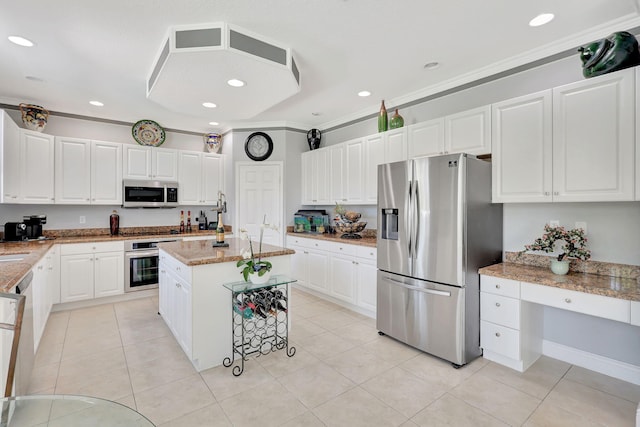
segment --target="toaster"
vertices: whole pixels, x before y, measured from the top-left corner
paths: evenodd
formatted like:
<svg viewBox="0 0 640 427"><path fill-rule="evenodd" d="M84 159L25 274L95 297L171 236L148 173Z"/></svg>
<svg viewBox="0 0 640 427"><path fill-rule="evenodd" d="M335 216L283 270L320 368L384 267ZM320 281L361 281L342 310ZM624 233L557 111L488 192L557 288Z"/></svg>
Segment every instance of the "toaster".
<svg viewBox="0 0 640 427"><path fill-rule="evenodd" d="M27 239L27 228L25 222L7 222L4 226L4 241L21 241Z"/></svg>

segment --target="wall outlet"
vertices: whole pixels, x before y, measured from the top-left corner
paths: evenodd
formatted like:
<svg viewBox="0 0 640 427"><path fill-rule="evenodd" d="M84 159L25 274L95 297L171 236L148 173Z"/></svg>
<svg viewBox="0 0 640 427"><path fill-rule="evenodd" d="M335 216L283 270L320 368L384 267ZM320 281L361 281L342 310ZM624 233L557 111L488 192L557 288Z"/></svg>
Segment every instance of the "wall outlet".
<svg viewBox="0 0 640 427"><path fill-rule="evenodd" d="M585 222L581 222L577 221L576 223L575 221L575 228L582 228L584 231L585 235L587 235L587 223Z"/></svg>
<svg viewBox="0 0 640 427"><path fill-rule="evenodd" d="M81 224L85 224L86 222L86 216L80 216L79 219L79 223Z"/></svg>
<svg viewBox="0 0 640 427"><path fill-rule="evenodd" d="M550 220L549 223L550 226L553 227L558 227L559 225L559 220Z"/></svg>

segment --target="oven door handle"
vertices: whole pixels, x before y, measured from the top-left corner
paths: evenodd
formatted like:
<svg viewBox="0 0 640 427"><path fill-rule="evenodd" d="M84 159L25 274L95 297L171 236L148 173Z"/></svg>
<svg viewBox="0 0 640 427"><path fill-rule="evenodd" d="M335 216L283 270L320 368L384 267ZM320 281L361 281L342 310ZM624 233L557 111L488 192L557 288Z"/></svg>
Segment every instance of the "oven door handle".
<svg viewBox="0 0 640 427"><path fill-rule="evenodd" d="M152 256L158 256L159 252L157 250L153 251L149 251L129 252L125 252L125 257L130 259L137 258Z"/></svg>

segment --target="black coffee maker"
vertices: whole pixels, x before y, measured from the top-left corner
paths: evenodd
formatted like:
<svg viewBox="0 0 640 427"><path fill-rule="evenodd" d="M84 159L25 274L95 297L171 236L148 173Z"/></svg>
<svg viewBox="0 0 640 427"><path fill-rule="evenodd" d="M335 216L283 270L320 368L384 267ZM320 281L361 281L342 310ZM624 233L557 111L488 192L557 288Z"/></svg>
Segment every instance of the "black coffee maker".
<svg viewBox="0 0 640 427"><path fill-rule="evenodd" d="M23 216L23 222L26 227L26 239L41 239L43 231L41 226L46 223L46 215L32 215L30 216Z"/></svg>

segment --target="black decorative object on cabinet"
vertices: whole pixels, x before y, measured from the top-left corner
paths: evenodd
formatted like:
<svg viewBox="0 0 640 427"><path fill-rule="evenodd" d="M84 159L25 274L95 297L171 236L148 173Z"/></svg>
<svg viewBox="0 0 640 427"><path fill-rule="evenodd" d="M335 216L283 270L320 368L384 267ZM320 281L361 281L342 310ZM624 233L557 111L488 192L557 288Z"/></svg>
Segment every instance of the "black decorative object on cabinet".
<svg viewBox="0 0 640 427"><path fill-rule="evenodd" d="M309 145L309 149L312 150L319 148L321 141L321 131L318 129L312 129L307 132L307 140Z"/></svg>
<svg viewBox="0 0 640 427"><path fill-rule="evenodd" d="M640 53L637 39L632 34L623 31L614 33L606 38L598 40L578 48L583 66L583 73L584 77L589 78L630 67L640 64Z"/></svg>

